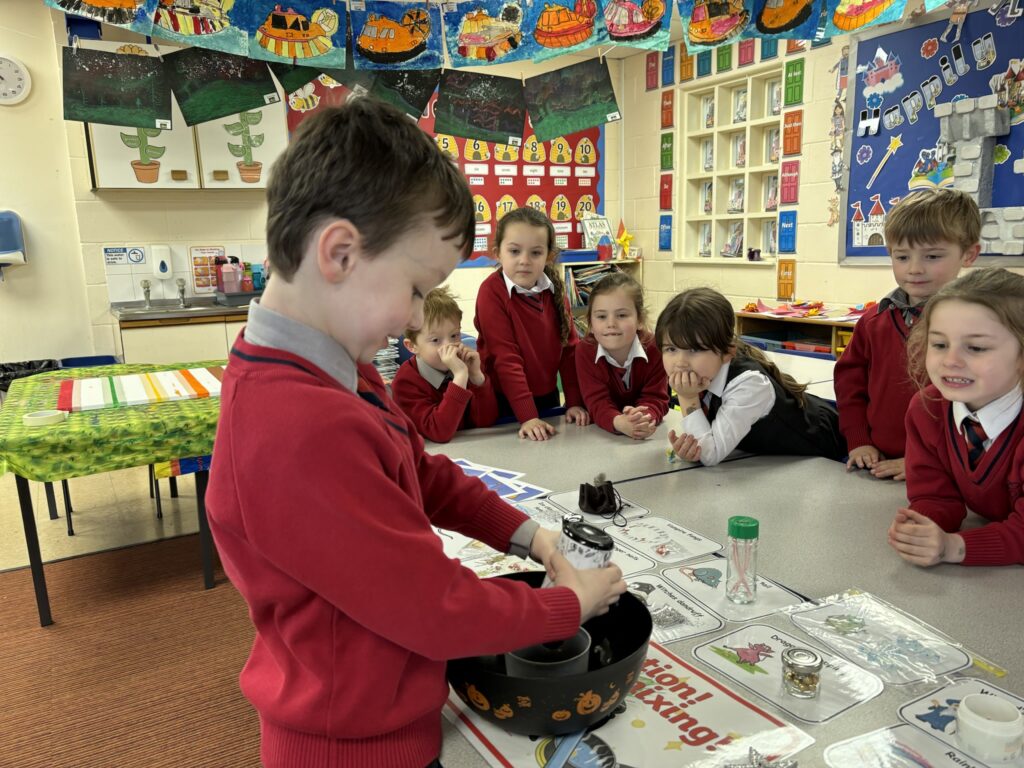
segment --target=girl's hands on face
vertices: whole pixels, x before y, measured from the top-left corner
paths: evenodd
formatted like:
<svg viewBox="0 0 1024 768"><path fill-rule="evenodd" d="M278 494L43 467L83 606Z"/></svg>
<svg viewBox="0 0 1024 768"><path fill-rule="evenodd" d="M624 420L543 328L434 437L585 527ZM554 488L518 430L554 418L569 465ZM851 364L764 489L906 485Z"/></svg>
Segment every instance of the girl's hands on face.
<svg viewBox="0 0 1024 768"><path fill-rule="evenodd" d="M669 374L669 382L672 388L680 397L691 398L698 396L700 392L706 390L710 383L710 379L704 378L693 371L676 371Z"/></svg>

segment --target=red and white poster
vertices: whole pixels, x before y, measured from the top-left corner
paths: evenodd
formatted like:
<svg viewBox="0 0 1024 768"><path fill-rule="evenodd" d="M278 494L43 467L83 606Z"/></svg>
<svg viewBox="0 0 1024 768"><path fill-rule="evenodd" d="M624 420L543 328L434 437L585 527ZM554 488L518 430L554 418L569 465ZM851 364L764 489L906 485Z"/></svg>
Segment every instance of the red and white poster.
<svg viewBox="0 0 1024 768"><path fill-rule="evenodd" d="M657 50L647 53L645 62L646 84L646 90L648 91L657 89L659 85L659 56Z"/></svg>
<svg viewBox="0 0 1024 768"><path fill-rule="evenodd" d="M814 739L800 729L772 715L712 679L656 643L651 643L647 658L625 702L626 708L601 727L586 736L575 749L572 766L613 765L623 768L713 768L728 762L746 762L751 746L769 758L793 755L813 743ZM443 713L492 766L503 768L544 768L558 742L549 736L537 739L510 734L482 718L452 693Z"/></svg>
<svg viewBox="0 0 1024 768"><path fill-rule="evenodd" d="M456 162L468 181L476 212L476 235L471 258L459 267L485 267L497 263L489 257L496 224L506 213L520 207L534 207L549 217L554 225L557 245L562 249L578 249L584 247L581 221L586 215L599 212L601 204L603 158L600 153L602 128L596 127L547 142L538 142L528 115L521 147L477 141L434 132L434 107L437 97L435 92L417 124ZM312 81L313 91L297 104L289 99L287 114L289 132L295 130L303 119L325 107L344 103L352 91L325 75Z"/></svg>
<svg viewBox="0 0 1024 768"><path fill-rule="evenodd" d="M672 196L673 178L671 174L662 174L660 180L660 189L659 194L661 210L672 210Z"/></svg>

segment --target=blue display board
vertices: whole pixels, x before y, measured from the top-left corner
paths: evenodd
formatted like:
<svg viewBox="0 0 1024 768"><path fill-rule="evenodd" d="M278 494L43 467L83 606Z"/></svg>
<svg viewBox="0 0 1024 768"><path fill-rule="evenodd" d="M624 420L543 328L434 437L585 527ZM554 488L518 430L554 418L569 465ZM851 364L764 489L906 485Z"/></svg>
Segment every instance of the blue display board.
<svg viewBox="0 0 1024 768"><path fill-rule="evenodd" d="M850 79L846 121L850 136L846 159L849 175L845 214L845 252L847 256L887 256L883 238L884 215L897 200L917 188L953 186L954 151L939 140L939 121L933 114L935 104L996 94L1012 113L1010 135L996 139L992 208L1024 205L1024 177L1013 174L1013 162L1024 154L1024 23L1007 11L1012 4L1004 3L995 16L986 7L967 15L960 32L947 19L857 40Z"/></svg>

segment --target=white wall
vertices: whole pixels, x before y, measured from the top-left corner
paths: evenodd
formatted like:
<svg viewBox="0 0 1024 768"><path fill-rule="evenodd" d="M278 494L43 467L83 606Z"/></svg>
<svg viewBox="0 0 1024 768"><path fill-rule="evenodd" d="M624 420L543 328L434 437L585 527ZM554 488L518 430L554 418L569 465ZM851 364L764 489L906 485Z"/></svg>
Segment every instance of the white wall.
<svg viewBox="0 0 1024 768"><path fill-rule="evenodd" d="M0 362L93 354L94 349L85 274L82 262L67 143L62 114L62 93L59 81L54 26L50 11L40 0L5 0L0 18L0 51L18 57L29 69L34 87L29 97L18 105L0 107L0 209L16 211L22 219L29 264L4 270L5 282L0 285Z"/></svg>

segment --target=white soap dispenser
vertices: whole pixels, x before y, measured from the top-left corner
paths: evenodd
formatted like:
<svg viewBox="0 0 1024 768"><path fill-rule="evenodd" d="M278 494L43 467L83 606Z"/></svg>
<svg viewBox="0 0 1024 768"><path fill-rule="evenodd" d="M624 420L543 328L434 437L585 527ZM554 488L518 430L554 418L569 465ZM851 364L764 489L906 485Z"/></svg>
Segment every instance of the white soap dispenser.
<svg viewBox="0 0 1024 768"><path fill-rule="evenodd" d="M169 246L165 244L150 245L150 255L152 259L154 276L160 279L166 280L173 277L173 270L171 260L171 254Z"/></svg>

